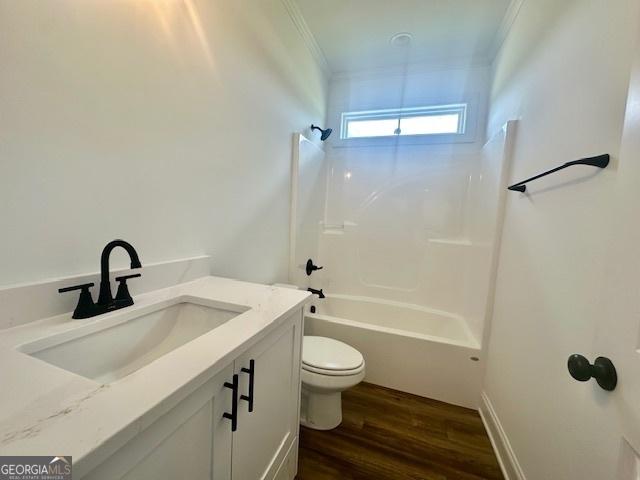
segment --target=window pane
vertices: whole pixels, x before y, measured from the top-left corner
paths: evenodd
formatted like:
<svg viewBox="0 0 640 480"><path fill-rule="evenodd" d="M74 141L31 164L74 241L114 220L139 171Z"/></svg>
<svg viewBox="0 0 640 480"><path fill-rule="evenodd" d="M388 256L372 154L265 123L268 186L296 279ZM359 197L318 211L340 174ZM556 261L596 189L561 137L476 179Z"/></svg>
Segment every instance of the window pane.
<svg viewBox="0 0 640 480"><path fill-rule="evenodd" d="M398 127L398 118L392 119L362 120L349 120L347 127L347 138L368 137L391 136L395 135L395 132Z"/></svg>
<svg viewBox="0 0 640 480"><path fill-rule="evenodd" d="M459 121L460 117L458 113L455 114L419 116L404 118L400 120L401 135L447 134L454 134L459 133Z"/></svg>
<svg viewBox="0 0 640 480"><path fill-rule="evenodd" d="M441 135L464 134L467 111L467 104L450 104L448 105L416 107L352 112L346 112L342 113L341 131L340 135L341 139L375 137Z"/></svg>

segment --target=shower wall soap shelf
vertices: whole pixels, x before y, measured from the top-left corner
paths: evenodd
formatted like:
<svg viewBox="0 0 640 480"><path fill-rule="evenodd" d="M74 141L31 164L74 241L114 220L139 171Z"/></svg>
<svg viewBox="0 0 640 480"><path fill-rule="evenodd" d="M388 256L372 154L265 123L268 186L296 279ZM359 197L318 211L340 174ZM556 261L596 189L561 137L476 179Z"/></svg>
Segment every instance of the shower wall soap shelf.
<svg viewBox="0 0 640 480"><path fill-rule="evenodd" d="M579 165L584 165L596 167L603 169L607 167L610 161L610 154L605 154L601 155L568 162L560 166L522 181L508 187L508 189L512 191L525 192L527 188L525 184L548 175L572 166Z"/></svg>

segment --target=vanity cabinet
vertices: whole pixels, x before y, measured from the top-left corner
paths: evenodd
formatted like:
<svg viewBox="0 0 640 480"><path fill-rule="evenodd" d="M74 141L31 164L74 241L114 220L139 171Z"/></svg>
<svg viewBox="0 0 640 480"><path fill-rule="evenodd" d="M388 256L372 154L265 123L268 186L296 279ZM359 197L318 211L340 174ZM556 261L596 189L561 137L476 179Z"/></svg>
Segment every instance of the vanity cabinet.
<svg viewBox="0 0 640 480"><path fill-rule="evenodd" d="M291 480L296 476L299 415L301 349L302 337L302 313L299 309L275 330L241 354L231 364L152 423L83 478L93 480L172 480L179 479L202 480ZM232 432L234 395L234 378L237 374L236 430Z"/></svg>
<svg viewBox="0 0 640 480"><path fill-rule="evenodd" d="M238 427L233 436L233 449L232 476L233 480L263 479L273 479L298 434L299 416L300 362L301 338L301 313L295 323L275 332L252 348L234 362L235 371L242 372L240 376L240 392L250 392L251 364L253 360L253 411L249 411L249 400L240 401L238 416Z"/></svg>

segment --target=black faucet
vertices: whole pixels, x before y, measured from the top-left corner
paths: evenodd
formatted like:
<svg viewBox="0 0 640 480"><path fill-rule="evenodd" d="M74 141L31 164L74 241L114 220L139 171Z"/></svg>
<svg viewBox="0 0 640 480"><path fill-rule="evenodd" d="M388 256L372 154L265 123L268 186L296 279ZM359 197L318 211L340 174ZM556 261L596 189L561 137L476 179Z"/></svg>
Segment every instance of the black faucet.
<svg viewBox="0 0 640 480"><path fill-rule="evenodd" d="M123 247L128 253L131 261L130 265L131 269L141 268L142 266L137 253L132 245L123 240L114 240L106 245L103 250L101 257L101 278L98 302L94 303L89 289L95 285L91 283L58 289L61 293L77 290L81 291L78 303L74 312L72 318L77 319L89 318L97 315L129 306L134 303L127 286L127 279L141 277L141 273L117 277L116 280L119 284L115 299L113 298L111 288L109 276L109 260L112 250L117 247Z"/></svg>
<svg viewBox="0 0 640 480"><path fill-rule="evenodd" d="M133 269L141 268L141 264L137 253L133 246L126 241L117 239L110 242L103 249L101 257L101 278L99 294L97 305L108 307L110 305L114 302L112 295L109 274L109 263L110 255L114 248L121 247L125 249L129 255L130 259L130 268ZM123 277L118 277L126 281Z"/></svg>
<svg viewBox="0 0 640 480"><path fill-rule="evenodd" d="M320 299L322 299L326 298L323 292L323 289L317 290L318 289L308 288L307 291L312 292L310 293L318 295Z"/></svg>

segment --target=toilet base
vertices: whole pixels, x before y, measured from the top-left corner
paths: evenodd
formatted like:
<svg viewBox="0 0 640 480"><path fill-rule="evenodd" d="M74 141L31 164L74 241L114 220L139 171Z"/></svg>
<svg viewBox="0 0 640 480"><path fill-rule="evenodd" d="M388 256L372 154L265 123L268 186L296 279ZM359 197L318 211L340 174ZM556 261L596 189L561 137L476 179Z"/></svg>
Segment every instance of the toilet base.
<svg viewBox="0 0 640 480"><path fill-rule="evenodd" d="M342 421L342 411L341 392L322 392L310 390L303 385L302 389L301 408L301 417L300 424L306 427L317 430L331 430L339 426Z"/></svg>

